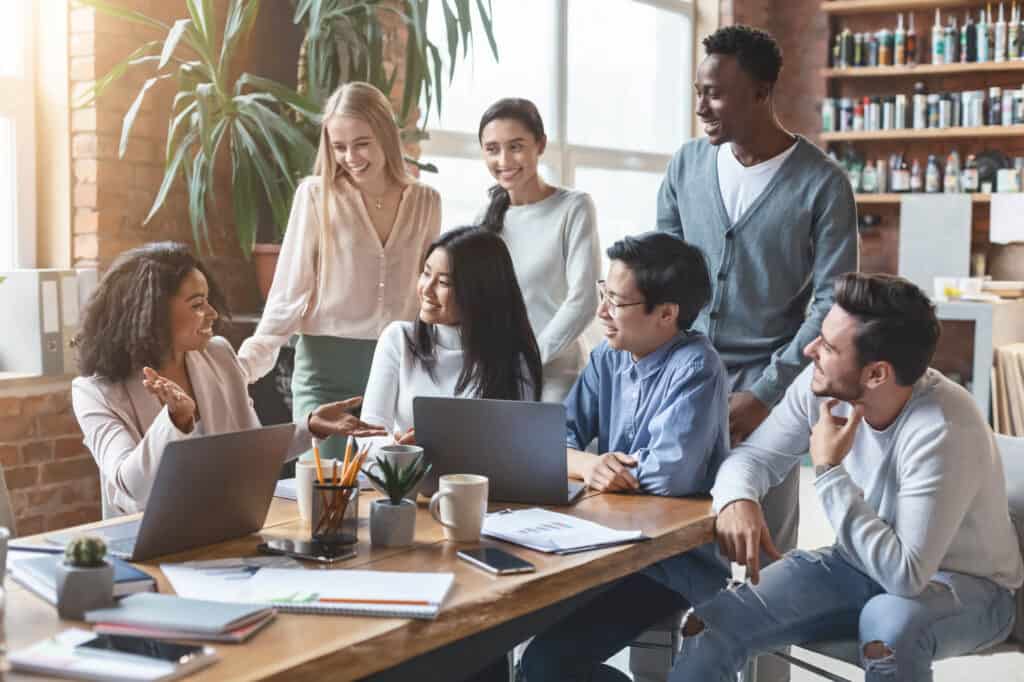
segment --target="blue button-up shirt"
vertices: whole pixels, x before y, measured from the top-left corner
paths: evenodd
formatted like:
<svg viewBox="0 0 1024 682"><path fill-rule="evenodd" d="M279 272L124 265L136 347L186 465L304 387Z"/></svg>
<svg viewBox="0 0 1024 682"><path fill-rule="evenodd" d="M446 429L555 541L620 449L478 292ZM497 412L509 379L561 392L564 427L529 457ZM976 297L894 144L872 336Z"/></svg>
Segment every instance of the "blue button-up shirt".
<svg viewBox="0 0 1024 682"><path fill-rule="evenodd" d="M621 452L633 455L638 461L635 473L644 493L678 496L709 492L720 464L728 453L728 429L727 376L723 363L705 335L697 332L686 332L677 335L652 353L635 362L629 352L612 349L605 340L590 353L590 361L566 398L568 447L582 450L596 438L600 452Z"/></svg>

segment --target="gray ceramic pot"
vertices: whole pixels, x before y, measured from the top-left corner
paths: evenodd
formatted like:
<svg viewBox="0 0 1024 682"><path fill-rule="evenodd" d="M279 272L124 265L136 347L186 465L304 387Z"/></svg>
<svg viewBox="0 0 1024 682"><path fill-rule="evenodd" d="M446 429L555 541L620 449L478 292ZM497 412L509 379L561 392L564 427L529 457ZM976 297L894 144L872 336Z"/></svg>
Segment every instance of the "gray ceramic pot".
<svg viewBox="0 0 1024 682"><path fill-rule="evenodd" d="M56 580L57 609L61 619L74 620L83 620L85 613L90 610L111 607L113 603L113 583L114 569L113 564L105 562L101 567L75 567L60 561L57 563Z"/></svg>
<svg viewBox="0 0 1024 682"><path fill-rule="evenodd" d="M370 536L372 545L387 547L403 547L411 545L413 541L416 515L416 504L411 500L403 499L399 505L394 505L387 499L378 499L371 502L370 517Z"/></svg>

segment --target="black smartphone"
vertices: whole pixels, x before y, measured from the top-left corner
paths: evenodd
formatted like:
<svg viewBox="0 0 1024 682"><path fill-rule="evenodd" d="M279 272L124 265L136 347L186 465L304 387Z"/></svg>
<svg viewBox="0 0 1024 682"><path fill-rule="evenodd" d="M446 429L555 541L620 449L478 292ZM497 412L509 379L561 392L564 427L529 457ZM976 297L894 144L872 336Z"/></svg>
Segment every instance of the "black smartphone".
<svg viewBox="0 0 1024 682"><path fill-rule="evenodd" d="M285 556L324 563L332 563L351 558L356 556L355 545L337 545L305 540L281 539L270 539L257 546L257 551L268 554Z"/></svg>
<svg viewBox="0 0 1024 682"><path fill-rule="evenodd" d="M108 653L126 654L164 661L176 664L185 664L195 659L209 654L208 648L200 645L192 645L156 640L144 637L133 637L127 636L101 634L76 646L76 650L84 652L101 654Z"/></svg>
<svg viewBox="0 0 1024 682"><path fill-rule="evenodd" d="M456 553L458 557L478 567L498 575L532 572L536 570L533 564L499 548L489 547L461 550Z"/></svg>

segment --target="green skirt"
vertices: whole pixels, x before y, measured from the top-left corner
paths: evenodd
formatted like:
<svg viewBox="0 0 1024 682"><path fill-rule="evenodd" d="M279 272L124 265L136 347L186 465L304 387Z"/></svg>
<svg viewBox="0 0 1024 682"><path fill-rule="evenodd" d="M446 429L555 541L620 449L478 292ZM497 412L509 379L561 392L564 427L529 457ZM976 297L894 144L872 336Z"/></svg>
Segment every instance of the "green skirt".
<svg viewBox="0 0 1024 682"><path fill-rule="evenodd" d="M297 420L304 419L314 409L322 404L346 399L363 394L367 384L376 344L375 340L350 339L326 336L300 335L296 344L294 368L292 379L293 418ZM334 436L321 444L320 451L321 457L343 459L346 438ZM312 452L306 452L303 457L312 457Z"/></svg>

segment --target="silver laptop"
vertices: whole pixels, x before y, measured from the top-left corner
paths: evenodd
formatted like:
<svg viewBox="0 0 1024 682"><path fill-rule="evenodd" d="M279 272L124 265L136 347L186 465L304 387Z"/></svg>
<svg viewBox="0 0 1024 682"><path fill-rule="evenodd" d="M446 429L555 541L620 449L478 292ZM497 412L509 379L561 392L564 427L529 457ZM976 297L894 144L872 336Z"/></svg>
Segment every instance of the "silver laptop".
<svg viewBox="0 0 1024 682"><path fill-rule="evenodd" d="M453 398L415 397L413 403L416 440L424 449L425 457L434 465L421 490L426 495L436 491L438 477L450 473L469 473L487 476L489 480L489 500L540 505L570 505L585 491L582 483L568 481L566 457L566 419L564 406L556 403Z"/></svg>
<svg viewBox="0 0 1024 682"><path fill-rule="evenodd" d="M290 423L238 432L186 439L169 443L165 448L142 519L116 524L89 531L104 537L113 556L133 561L139 561L252 534L263 526L280 471L293 438L294 425ZM80 535L80 531L48 536L50 543L65 544L70 538Z"/></svg>

